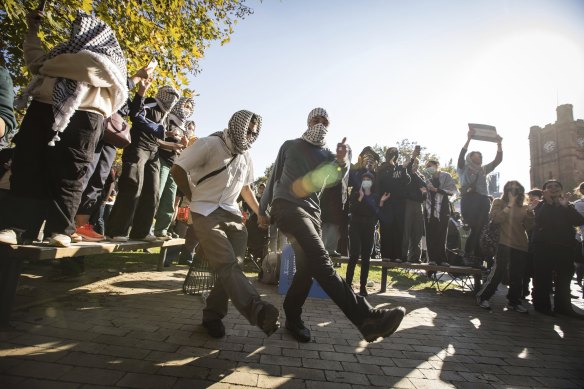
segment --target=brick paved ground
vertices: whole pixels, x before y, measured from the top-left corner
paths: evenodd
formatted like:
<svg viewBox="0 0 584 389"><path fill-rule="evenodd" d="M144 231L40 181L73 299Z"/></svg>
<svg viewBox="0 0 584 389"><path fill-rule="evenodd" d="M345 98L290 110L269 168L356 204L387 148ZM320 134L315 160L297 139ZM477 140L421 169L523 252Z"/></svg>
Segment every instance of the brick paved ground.
<svg viewBox="0 0 584 389"><path fill-rule="evenodd" d="M184 296L180 290L185 270L173 268L163 273L147 272L124 274L77 289L75 293L14 314L15 331L0 333L0 388L170 388L235 387L343 389L372 387L421 388L512 388L529 387L584 388L584 322L566 318L550 318L532 312L528 315L505 311L502 289L493 300L494 308L491 313L479 309L470 295L455 290L440 294L430 290L410 292L392 289L386 294L372 296L370 300L375 305L404 305L409 311L399 331L389 339L371 344L362 341L358 332L329 300L308 299L304 317L314 336L312 343L298 344L282 329L269 338L246 322L232 307L225 321L228 336L222 340L211 340L199 325L203 305L201 297ZM267 300L281 307L282 297L275 293L275 288L259 284L259 288Z"/></svg>

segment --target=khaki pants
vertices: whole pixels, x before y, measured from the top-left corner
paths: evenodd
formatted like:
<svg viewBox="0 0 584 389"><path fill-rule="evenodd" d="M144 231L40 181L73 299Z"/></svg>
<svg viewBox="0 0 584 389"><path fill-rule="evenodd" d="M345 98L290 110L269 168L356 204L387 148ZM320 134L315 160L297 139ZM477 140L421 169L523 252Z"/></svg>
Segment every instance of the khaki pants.
<svg viewBox="0 0 584 389"><path fill-rule="evenodd" d="M238 311L253 325L258 325L258 316L265 303L261 301L260 296L251 283L244 274L240 266L244 259L247 241L247 231L240 217L219 207L209 215L205 216L192 212L193 228L203 250L205 257L213 271L217 274L217 280L206 301L206 306L203 312L203 322L207 322L212 320L221 319L227 314L229 297Z"/></svg>

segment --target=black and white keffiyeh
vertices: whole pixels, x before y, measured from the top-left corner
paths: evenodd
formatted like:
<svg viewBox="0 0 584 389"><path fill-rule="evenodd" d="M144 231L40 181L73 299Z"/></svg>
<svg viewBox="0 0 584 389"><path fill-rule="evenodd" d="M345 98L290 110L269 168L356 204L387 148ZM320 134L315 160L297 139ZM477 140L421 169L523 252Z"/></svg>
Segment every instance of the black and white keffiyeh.
<svg viewBox="0 0 584 389"><path fill-rule="evenodd" d="M127 77L126 59L112 29L101 20L78 9L76 17L71 26L71 34L68 40L53 48L47 55L48 60L63 54L74 54L79 53L91 56L95 61L101 65L100 71L107 72L114 83L112 98L114 112L121 108L127 99L128 93L126 81ZM58 134L66 128L71 118L82 102L90 87L87 83L62 77L58 77L55 83L52 99L54 122L52 129L57 133L49 144L53 146L56 141L60 140ZM29 90L42 80L37 76L31 83Z"/></svg>
<svg viewBox="0 0 584 389"><path fill-rule="evenodd" d="M182 97L174 106L171 111L169 115L169 120L183 130L186 128L187 120L194 112L194 99L191 97Z"/></svg>
<svg viewBox="0 0 584 389"><path fill-rule="evenodd" d="M242 154L251 148L251 146L256 140L259 135L262 123L262 119L261 116L246 110L240 110L233 114L228 124L228 128L224 132L229 138L236 154ZM248 139L247 132L248 134L248 127L254 115L257 121L257 128L253 135Z"/></svg>
<svg viewBox="0 0 584 389"><path fill-rule="evenodd" d="M326 110L322 108L315 108L309 113L307 121L308 128L302 136L303 139L310 143L314 145L321 146L325 146L325 138L329 128L323 124L319 123L315 125L311 126L310 125L311 120L315 117L323 117L328 120L328 115Z"/></svg>
<svg viewBox="0 0 584 389"><path fill-rule="evenodd" d="M172 110L175 105L179 100L180 96L179 92L173 87L169 85L165 85L158 90L155 99L159 107L167 114Z"/></svg>

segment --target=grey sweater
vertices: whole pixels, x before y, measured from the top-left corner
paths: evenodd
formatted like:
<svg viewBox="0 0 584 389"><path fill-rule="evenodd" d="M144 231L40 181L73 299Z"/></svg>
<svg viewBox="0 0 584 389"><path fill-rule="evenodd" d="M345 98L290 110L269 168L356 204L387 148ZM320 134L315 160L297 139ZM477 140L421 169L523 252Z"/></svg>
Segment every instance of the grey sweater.
<svg viewBox="0 0 584 389"><path fill-rule="evenodd" d="M0 66L0 118L2 118L5 123L5 135L11 132L16 126L16 122L13 110L13 104L14 96L13 85L12 80L9 73L6 68Z"/></svg>

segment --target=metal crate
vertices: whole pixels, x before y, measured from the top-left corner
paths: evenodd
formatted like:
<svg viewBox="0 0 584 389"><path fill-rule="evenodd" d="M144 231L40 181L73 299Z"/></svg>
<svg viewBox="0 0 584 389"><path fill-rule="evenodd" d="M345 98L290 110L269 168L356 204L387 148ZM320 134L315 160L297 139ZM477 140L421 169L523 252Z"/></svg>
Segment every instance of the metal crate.
<svg viewBox="0 0 584 389"><path fill-rule="evenodd" d="M215 284L217 276L214 272L212 272L207 261L200 254L194 257L182 287L183 293L191 295L200 295L211 290Z"/></svg>

